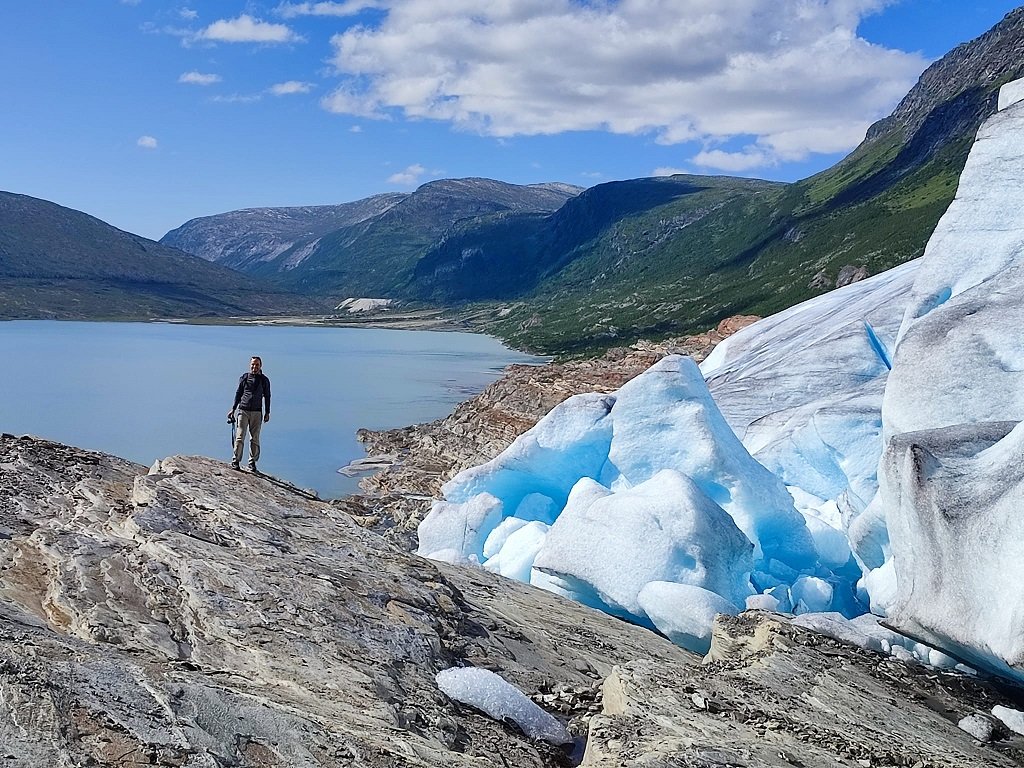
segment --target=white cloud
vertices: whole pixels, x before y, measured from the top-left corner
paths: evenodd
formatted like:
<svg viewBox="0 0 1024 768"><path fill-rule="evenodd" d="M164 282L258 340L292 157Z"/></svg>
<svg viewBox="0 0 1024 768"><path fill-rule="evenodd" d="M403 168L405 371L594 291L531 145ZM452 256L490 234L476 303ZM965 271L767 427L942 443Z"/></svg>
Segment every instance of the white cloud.
<svg viewBox="0 0 1024 768"><path fill-rule="evenodd" d="M342 86L323 98L320 103L323 108L330 112L374 119L387 119L387 115L383 110L380 101L371 94L367 93L359 93L346 86Z"/></svg>
<svg viewBox="0 0 1024 768"><path fill-rule="evenodd" d="M354 133L362 133L363 129L361 125L354 125L349 128L349 132Z"/></svg>
<svg viewBox="0 0 1024 768"><path fill-rule="evenodd" d="M308 93L315 87L312 83L296 81L288 81L272 85L268 90L272 94L278 96L294 94L301 94Z"/></svg>
<svg viewBox="0 0 1024 768"><path fill-rule="evenodd" d="M403 186L415 186L426 171L425 167L419 164L414 164L409 166L404 170L391 175L387 180L388 183Z"/></svg>
<svg viewBox="0 0 1024 768"><path fill-rule="evenodd" d="M205 86L217 83L222 81L221 75L213 74L206 74L196 71L192 71L179 75L178 82Z"/></svg>
<svg viewBox="0 0 1024 768"><path fill-rule="evenodd" d="M693 157L692 161L699 166L735 173L743 172L777 164L777 160L772 153L753 147L748 147L738 152L731 152L720 150L705 150Z"/></svg>
<svg viewBox="0 0 1024 768"><path fill-rule="evenodd" d="M246 14L241 14L237 19L224 19L214 22L199 33L199 38L210 41L225 42L237 42L282 43L301 42L302 38L286 25L267 22L262 21Z"/></svg>
<svg viewBox="0 0 1024 768"><path fill-rule="evenodd" d="M229 95L218 95L211 97L210 101L218 103L252 103L260 101L263 95L257 94L231 94Z"/></svg>
<svg viewBox="0 0 1024 768"><path fill-rule="evenodd" d="M499 137L595 129L623 134L651 134L660 143L673 144L697 139L711 145L739 136L750 136L767 163L855 146L870 122L886 114L907 91L928 62L923 57L870 44L855 34L860 20L892 0L619 0L615 2L580 2L576 0L508 0L484 5L474 0L389 0L381 3L386 12L377 26L359 25L333 37L333 65L343 81L321 104L329 111L371 118L393 115L446 121L464 129Z"/></svg>
<svg viewBox="0 0 1024 768"><path fill-rule="evenodd" d="M319 2L283 3L277 7L276 12L284 18L293 18L299 16L324 16L347 17L354 16L364 10L382 7L382 3L375 0L346 0L342 2Z"/></svg>
<svg viewBox="0 0 1024 768"><path fill-rule="evenodd" d="M671 176L681 174L685 174L689 173L687 170L679 168L663 166L656 168L652 171L651 175L655 177Z"/></svg>
<svg viewBox="0 0 1024 768"><path fill-rule="evenodd" d="M158 146L158 140L154 137L147 135L143 135L137 139L137 146L148 149L156 149Z"/></svg>
<svg viewBox="0 0 1024 768"><path fill-rule="evenodd" d="M198 12L192 9L187 8L183 8L179 10L179 14L183 19L190 20L195 20L199 16Z"/></svg>

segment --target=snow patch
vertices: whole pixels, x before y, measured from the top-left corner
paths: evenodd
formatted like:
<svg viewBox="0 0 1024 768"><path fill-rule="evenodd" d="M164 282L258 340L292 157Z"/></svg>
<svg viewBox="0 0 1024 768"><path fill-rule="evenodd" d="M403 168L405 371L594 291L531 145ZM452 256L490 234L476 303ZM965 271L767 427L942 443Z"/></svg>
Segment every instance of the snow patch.
<svg viewBox="0 0 1024 768"><path fill-rule="evenodd" d="M347 298L333 308L337 311L344 311L350 313L355 313L388 308L395 300L382 298Z"/></svg>

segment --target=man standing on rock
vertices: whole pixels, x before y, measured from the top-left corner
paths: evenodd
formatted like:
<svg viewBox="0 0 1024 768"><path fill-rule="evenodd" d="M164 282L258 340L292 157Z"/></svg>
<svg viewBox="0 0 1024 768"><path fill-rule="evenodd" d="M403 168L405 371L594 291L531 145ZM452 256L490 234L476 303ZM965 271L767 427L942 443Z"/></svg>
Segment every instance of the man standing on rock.
<svg viewBox="0 0 1024 768"><path fill-rule="evenodd" d="M241 376L237 387L232 408L228 413L228 421L237 421L236 426L231 467L236 470L240 469L246 431L250 436L250 447L249 470L255 473L260 453L260 433L263 422L270 420L271 402L270 379L262 373L262 360L258 355L251 358L249 372Z"/></svg>

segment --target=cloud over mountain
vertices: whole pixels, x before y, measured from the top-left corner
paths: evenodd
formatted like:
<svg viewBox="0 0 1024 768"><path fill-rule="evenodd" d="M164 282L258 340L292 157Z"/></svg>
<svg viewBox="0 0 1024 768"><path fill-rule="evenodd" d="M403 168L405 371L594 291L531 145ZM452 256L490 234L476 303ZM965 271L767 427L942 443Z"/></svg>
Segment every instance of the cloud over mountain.
<svg viewBox="0 0 1024 768"><path fill-rule="evenodd" d="M652 134L659 143L705 142L700 164L728 169L802 158L813 152L835 152L855 146L871 121L882 116L904 94L927 63L921 56L868 43L855 33L861 19L884 6L886 0L853 0L804 2L768 0L686 0L624 0L618 3L581 4L570 0L513 0L486 8L468 0L439 4L423 0L387 4L380 24L355 26L333 37L333 64L343 81L321 104L329 111L378 118L393 114L446 121L464 129L498 137L595 130L624 134ZM737 152L723 143L738 138L749 146Z"/></svg>

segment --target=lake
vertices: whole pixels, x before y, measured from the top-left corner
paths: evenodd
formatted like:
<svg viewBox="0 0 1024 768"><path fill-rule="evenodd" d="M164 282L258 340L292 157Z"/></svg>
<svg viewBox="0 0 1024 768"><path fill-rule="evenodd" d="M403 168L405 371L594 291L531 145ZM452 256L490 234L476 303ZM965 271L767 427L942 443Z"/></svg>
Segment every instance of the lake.
<svg viewBox="0 0 1024 768"><path fill-rule="evenodd" d="M146 465L172 454L197 454L230 461L230 425L225 421L240 375L247 371L251 355L260 355L272 385L272 418L263 428L260 469L331 499L356 491L358 479L339 475L337 469L366 454L355 438L357 428L385 429L436 420L499 377L507 364L543 362L538 358L518 353L488 336L451 332L269 326L210 326L155 323L106 323L41 321L0 321L3 390L0 399L0 432L31 434L88 449L114 454Z"/></svg>

